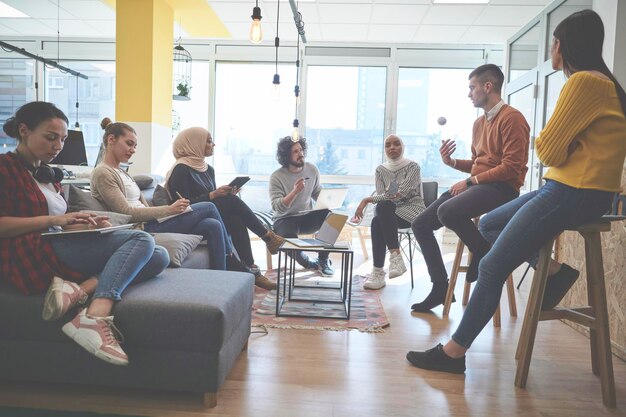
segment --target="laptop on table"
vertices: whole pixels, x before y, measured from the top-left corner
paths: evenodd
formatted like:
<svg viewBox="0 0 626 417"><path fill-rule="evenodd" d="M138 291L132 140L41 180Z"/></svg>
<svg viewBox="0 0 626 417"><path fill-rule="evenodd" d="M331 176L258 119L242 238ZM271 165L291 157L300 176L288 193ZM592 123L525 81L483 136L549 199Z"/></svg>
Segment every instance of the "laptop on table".
<svg viewBox="0 0 626 417"><path fill-rule="evenodd" d="M286 238L285 240L293 245L302 248L324 248L333 247L349 216L335 213L329 213L319 231L315 234L315 238L306 239Z"/></svg>
<svg viewBox="0 0 626 417"><path fill-rule="evenodd" d="M314 206L312 210L303 210L298 213L306 213L317 210L321 210L326 209L330 210L339 208L342 206L348 191L348 188L322 188L319 195L315 202Z"/></svg>

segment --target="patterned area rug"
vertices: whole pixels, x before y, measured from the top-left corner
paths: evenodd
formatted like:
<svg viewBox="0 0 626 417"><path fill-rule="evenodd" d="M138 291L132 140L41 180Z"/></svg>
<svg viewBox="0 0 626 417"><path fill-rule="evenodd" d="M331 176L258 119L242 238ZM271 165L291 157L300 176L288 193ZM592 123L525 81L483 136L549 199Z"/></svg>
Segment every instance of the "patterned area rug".
<svg viewBox="0 0 626 417"><path fill-rule="evenodd" d="M338 331L356 329L362 332L373 333L384 332L383 328L389 325L388 321L377 291L363 290L362 285L366 278L355 274L352 284L352 297L350 309L350 320L339 318L346 316L343 304L330 304L313 301L286 301L282 308L281 313L286 313L316 316L330 316L335 318L276 316L276 291L268 291L255 287L255 299L253 304L252 321L252 326L264 326L268 328L310 329ZM325 299L340 298L339 290L330 290L329 287L337 287L339 283L338 278L326 278L313 271L305 270L296 273L296 285L305 287L296 290L299 298L312 297L318 298L322 293ZM276 270L266 272L266 276L272 280L276 279Z"/></svg>

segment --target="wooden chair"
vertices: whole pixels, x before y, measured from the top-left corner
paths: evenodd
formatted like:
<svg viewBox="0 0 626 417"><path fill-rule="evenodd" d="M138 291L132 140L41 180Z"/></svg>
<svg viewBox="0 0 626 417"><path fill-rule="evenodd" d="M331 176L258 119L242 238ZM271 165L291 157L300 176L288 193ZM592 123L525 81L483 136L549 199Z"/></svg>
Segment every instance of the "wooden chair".
<svg viewBox="0 0 626 417"><path fill-rule="evenodd" d="M472 252L468 254L468 265L461 265L465 245L459 238L457 245L454 261L450 276L447 294L444 302L443 315L448 317L454 294L454 291L459 273L466 273L472 258ZM512 275L509 275L506 282L507 296L509 304L510 317L517 317L517 312L514 287ZM465 281L462 303L463 306L467 305L469 298L469 294L471 287L471 283ZM493 318L493 323L494 327L501 327L501 310L499 304ZM480 218L475 218L474 222L477 226Z"/></svg>
<svg viewBox="0 0 626 417"><path fill-rule="evenodd" d="M525 388L536 334L539 321L561 319L569 320L589 328L590 336L592 372L600 377L603 402L607 407L616 408L616 398L606 297L600 233L610 231L612 221L623 220L625 216L604 216L601 221L571 229L583 236L585 248L585 265L589 306L573 308L556 308L545 311L541 310L548 274L548 268L555 238L546 243L541 250L530 292L523 325L517 347L516 358L518 362L514 386Z"/></svg>

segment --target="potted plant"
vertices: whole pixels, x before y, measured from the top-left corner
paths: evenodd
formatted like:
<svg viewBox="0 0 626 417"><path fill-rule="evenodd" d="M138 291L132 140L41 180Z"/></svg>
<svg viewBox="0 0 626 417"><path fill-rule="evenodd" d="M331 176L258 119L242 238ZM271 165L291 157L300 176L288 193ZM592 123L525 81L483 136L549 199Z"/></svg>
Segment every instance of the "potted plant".
<svg viewBox="0 0 626 417"><path fill-rule="evenodd" d="M173 95L173 99L178 100L190 100L189 94L191 87L184 81L182 81L177 84L176 88L177 90L177 94Z"/></svg>

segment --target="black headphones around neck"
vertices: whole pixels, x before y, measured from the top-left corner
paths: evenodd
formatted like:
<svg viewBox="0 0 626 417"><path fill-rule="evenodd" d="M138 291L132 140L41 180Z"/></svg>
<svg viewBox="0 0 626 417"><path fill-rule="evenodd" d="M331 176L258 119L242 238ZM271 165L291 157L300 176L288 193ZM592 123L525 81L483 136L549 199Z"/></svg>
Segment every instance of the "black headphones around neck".
<svg viewBox="0 0 626 417"><path fill-rule="evenodd" d="M45 184L61 182L64 177L63 171L59 168L55 167L51 167L43 162L39 167L34 167L27 162L17 150L15 150L15 153L26 169L31 172L36 181Z"/></svg>

